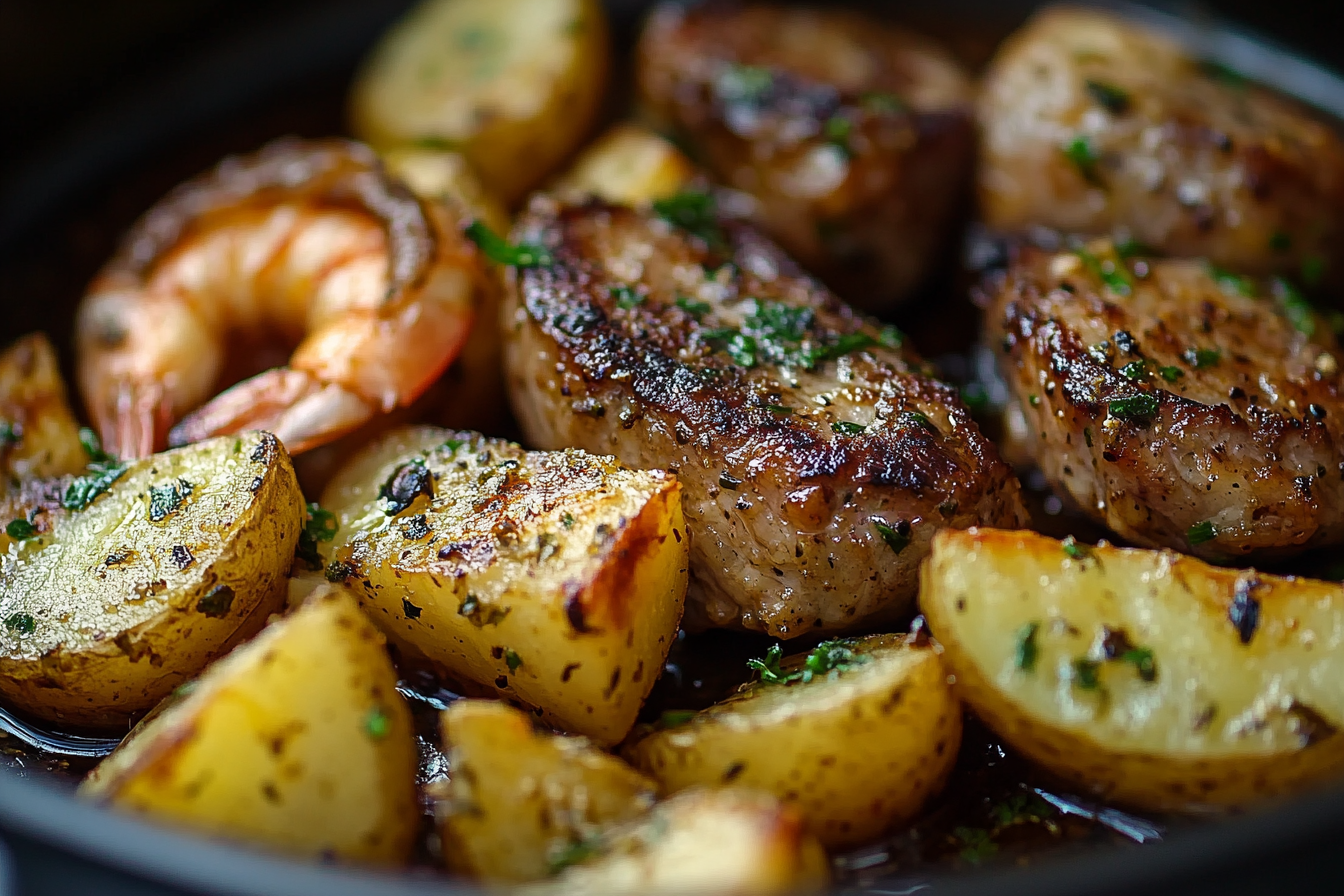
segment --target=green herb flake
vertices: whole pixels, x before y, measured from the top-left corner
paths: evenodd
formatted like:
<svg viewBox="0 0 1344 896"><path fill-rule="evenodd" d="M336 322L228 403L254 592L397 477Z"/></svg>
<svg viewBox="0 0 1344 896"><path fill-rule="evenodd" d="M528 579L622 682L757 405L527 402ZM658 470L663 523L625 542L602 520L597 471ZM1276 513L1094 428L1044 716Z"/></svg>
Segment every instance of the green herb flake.
<svg viewBox="0 0 1344 896"><path fill-rule="evenodd" d="M1294 328L1308 337L1315 336L1317 329L1317 320L1314 308L1287 278L1277 277L1271 281L1271 291L1285 317Z"/></svg>
<svg viewBox="0 0 1344 896"><path fill-rule="evenodd" d="M991 404L990 396L982 383L972 382L961 388L961 398L964 404L973 412L980 412L989 408Z"/></svg>
<svg viewBox="0 0 1344 896"><path fill-rule="evenodd" d="M1122 259L1128 259L1141 256L1150 256L1155 254L1154 249L1133 237L1115 243L1116 254Z"/></svg>
<svg viewBox="0 0 1344 896"><path fill-rule="evenodd" d="M726 103L760 103L770 92L773 85L773 74L769 69L755 66L733 64L725 68L715 80L714 90L720 100Z"/></svg>
<svg viewBox="0 0 1344 896"><path fill-rule="evenodd" d="M1206 76L1231 88L1238 91L1244 91L1247 87L1249 82L1245 75L1221 62L1207 60L1200 63L1200 67Z"/></svg>
<svg viewBox="0 0 1344 896"><path fill-rule="evenodd" d="M1094 549L1090 546L1086 544L1081 544L1077 542L1074 536L1070 535L1064 539L1061 545L1063 552L1069 557L1076 560L1083 560L1092 558Z"/></svg>
<svg viewBox="0 0 1344 896"><path fill-rule="evenodd" d="M1028 672L1033 671L1038 660L1039 652L1037 641L1037 636L1040 626L1039 622L1031 621L1020 627L1015 636L1015 662L1016 668Z"/></svg>
<svg viewBox="0 0 1344 896"><path fill-rule="evenodd" d="M1102 282L1104 286L1117 295L1127 297L1132 294L1133 286L1132 281L1127 271L1108 259L1104 260L1083 248L1079 247L1073 250L1075 255L1080 259L1090 274Z"/></svg>
<svg viewBox="0 0 1344 896"><path fill-rule="evenodd" d="M684 191L672 196L652 202L653 211L662 219L702 239L712 246L722 246L727 242L718 224L715 205L712 195L699 191Z"/></svg>
<svg viewBox="0 0 1344 896"><path fill-rule="evenodd" d="M883 326L879 333L878 342L883 346L893 349L899 349L905 344L906 336L900 329L893 325Z"/></svg>
<svg viewBox="0 0 1344 896"><path fill-rule="evenodd" d="M597 855L598 849L598 841L593 839L578 841L572 841L552 851L547 857L549 873L553 875L573 865L580 864Z"/></svg>
<svg viewBox="0 0 1344 896"><path fill-rule="evenodd" d="M175 482L154 486L149 489L149 519L154 522L161 522L169 516L179 510L184 501L193 493L194 486L184 479L180 478Z"/></svg>
<svg viewBox="0 0 1344 896"><path fill-rule="evenodd" d="M1205 520L1192 525L1187 531L1187 541L1192 546L1203 544L1215 539L1219 533L1213 521Z"/></svg>
<svg viewBox="0 0 1344 896"><path fill-rule="evenodd" d="M845 435L858 435L866 432L866 427L861 424L845 421L838 421L831 424L831 428L834 433Z"/></svg>
<svg viewBox="0 0 1344 896"><path fill-rule="evenodd" d="M848 117L836 114L829 118L824 124L823 133L826 141L847 155L851 152L849 142L853 129L853 124Z"/></svg>
<svg viewBox="0 0 1344 896"><path fill-rule="evenodd" d="M1183 353L1182 358L1196 369L1207 369L1217 366L1221 360L1221 351L1217 349L1199 348L1190 348Z"/></svg>
<svg viewBox="0 0 1344 896"><path fill-rule="evenodd" d="M675 300L675 306L698 320L700 318L711 310L710 304L705 302L695 300L683 295L678 295Z"/></svg>
<svg viewBox="0 0 1344 896"><path fill-rule="evenodd" d="M867 91L860 96L860 103L865 110L876 115L890 115L899 114L906 110L906 105L896 94L886 91Z"/></svg>
<svg viewBox="0 0 1344 896"><path fill-rule="evenodd" d="M1158 373L1166 382L1174 382L1184 377L1184 372L1178 367L1169 365L1159 368Z"/></svg>
<svg viewBox="0 0 1344 896"><path fill-rule="evenodd" d="M1101 185L1097 170L1097 165L1100 160L1100 156L1090 138L1085 135L1078 135L1062 147L1063 155L1073 164L1085 181L1095 186Z"/></svg>
<svg viewBox="0 0 1344 896"><path fill-rule="evenodd" d="M391 720L383 708L376 706L366 716L364 724L365 731L372 739L381 740L389 734L391 727Z"/></svg>
<svg viewBox="0 0 1344 896"><path fill-rule="evenodd" d="M1072 680L1077 687L1083 690L1097 690L1100 686L1100 676L1101 662L1085 658L1074 659L1072 666Z"/></svg>
<svg viewBox="0 0 1344 896"><path fill-rule="evenodd" d="M1040 395L1034 394L1030 394L1028 397L1028 402L1030 406L1035 407L1039 407L1041 403Z"/></svg>
<svg viewBox="0 0 1344 896"><path fill-rule="evenodd" d="M937 434L938 430L926 415L917 411L904 411L899 414L897 418L898 423L903 427L908 428L920 428L932 434Z"/></svg>
<svg viewBox="0 0 1344 896"><path fill-rule="evenodd" d="M1160 405L1158 399L1150 393L1141 393L1133 396L1109 400L1108 405L1109 413L1114 417L1132 422L1146 424L1159 414Z"/></svg>
<svg viewBox="0 0 1344 896"><path fill-rule="evenodd" d="M516 672L523 662L518 654L511 648L504 649L504 658L507 668L511 674Z"/></svg>
<svg viewBox="0 0 1344 896"><path fill-rule="evenodd" d="M1132 381L1139 381L1145 379L1147 374L1147 363L1142 360L1138 360L1125 365L1120 370L1121 375Z"/></svg>
<svg viewBox="0 0 1344 896"><path fill-rule="evenodd" d="M89 459L89 463L104 466L116 463L116 458L103 450L99 437L93 429L86 427L81 427L78 434L79 440Z"/></svg>
<svg viewBox="0 0 1344 896"><path fill-rule="evenodd" d="M35 537L37 533L36 529L31 522L23 518L17 518L12 520L6 525L5 530L6 534L12 539L16 541L23 541Z"/></svg>
<svg viewBox="0 0 1344 896"><path fill-rule="evenodd" d="M609 293L616 301L618 306L623 309L632 309L642 304L645 300L644 296L628 285L623 284L609 286Z"/></svg>
<svg viewBox="0 0 1344 896"><path fill-rule="evenodd" d="M21 440L21 427L10 421L4 420L0 420L0 450L19 443Z"/></svg>
<svg viewBox="0 0 1344 896"><path fill-rule="evenodd" d="M4 625L8 630L22 634L32 634L36 628L36 621L33 616L27 613L15 613L4 619Z"/></svg>
<svg viewBox="0 0 1344 896"><path fill-rule="evenodd" d="M1153 651L1147 647L1131 648L1125 652L1118 658L1123 662L1133 665L1136 669L1141 679L1149 683L1156 679L1156 669Z"/></svg>
<svg viewBox="0 0 1344 896"><path fill-rule="evenodd" d="M990 832L981 828L959 826L953 829L952 835L963 847L959 853L960 858L972 865L978 865L998 852L998 846L993 841Z"/></svg>
<svg viewBox="0 0 1344 896"><path fill-rule="evenodd" d="M318 542L329 542L333 540L339 528L335 514L322 508L315 502L309 502L307 506L307 517L304 528L300 533L295 556L313 570L323 569L323 563L318 547Z"/></svg>
<svg viewBox="0 0 1344 896"><path fill-rule="evenodd" d="M800 671L796 673L804 684L810 682L815 676L822 675L833 677L870 662L871 658L866 655L855 653L853 649L854 639L834 639L821 642L808 654Z"/></svg>
<svg viewBox="0 0 1344 896"><path fill-rule="evenodd" d="M991 807L990 814L1000 829L1027 823L1038 823L1056 814L1056 808L1034 793L1021 793Z"/></svg>
<svg viewBox="0 0 1344 896"><path fill-rule="evenodd" d="M665 729L670 729L680 727L692 721L696 717L697 712L693 710L667 710L661 713L658 722L658 727Z"/></svg>
<svg viewBox="0 0 1344 896"><path fill-rule="evenodd" d="M525 268L548 266L553 264L553 258L548 250L540 245L528 244L514 244L496 234L482 220L474 220L465 230L465 235L479 247L488 259L497 264Z"/></svg>
<svg viewBox="0 0 1344 896"><path fill-rule="evenodd" d="M764 407L773 414L784 416L790 415L794 412L794 408L787 406L768 404Z"/></svg>
<svg viewBox="0 0 1344 896"><path fill-rule="evenodd" d="M117 464L109 467L97 469L89 474L75 479L69 484L62 498L62 506L66 509L74 511L82 510L98 497L109 489L127 470L127 465Z"/></svg>
<svg viewBox="0 0 1344 896"><path fill-rule="evenodd" d="M1114 85L1087 78L1085 85L1088 92L1102 107L1115 114L1120 115L1128 111L1130 104L1130 96L1128 92Z"/></svg>
<svg viewBox="0 0 1344 896"><path fill-rule="evenodd" d="M561 516L561 522L565 529L572 529L575 524L575 518L572 513L566 512Z"/></svg>
<svg viewBox="0 0 1344 896"><path fill-rule="evenodd" d="M1252 278L1235 273L1210 263L1206 266L1210 276L1225 294L1253 298L1258 294L1255 282Z"/></svg>
<svg viewBox="0 0 1344 896"><path fill-rule="evenodd" d="M906 521L899 521L894 527L881 519L875 517L872 521L875 528L881 538L894 553L899 555L910 543L910 524Z"/></svg>
<svg viewBox="0 0 1344 896"><path fill-rule="evenodd" d="M783 652L780 644L776 643L768 649L763 659L747 659L747 668L760 674L759 680L766 683L785 683L792 679L779 667Z"/></svg>

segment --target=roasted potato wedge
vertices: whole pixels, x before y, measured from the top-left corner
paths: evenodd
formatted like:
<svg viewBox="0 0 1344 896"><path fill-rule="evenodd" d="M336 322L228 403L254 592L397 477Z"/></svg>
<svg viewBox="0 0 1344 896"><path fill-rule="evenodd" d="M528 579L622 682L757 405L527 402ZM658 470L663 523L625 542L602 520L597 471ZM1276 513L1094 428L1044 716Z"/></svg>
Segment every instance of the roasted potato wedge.
<svg viewBox="0 0 1344 896"><path fill-rule="evenodd" d="M231 838L251 841L288 853L391 864L406 860L418 830L420 813L415 785L417 756L409 710L396 690L397 676L380 637L346 589L327 584L292 614L275 622L255 639L206 671L179 700L138 727L113 755L95 769L80 788L84 796Z"/></svg>
<svg viewBox="0 0 1344 896"><path fill-rule="evenodd" d="M490 190L511 206L553 172L587 137L602 103L609 61L607 23L599 0L428 0L390 30L370 56L352 91L351 120L355 133L379 148L407 145L454 150L465 156Z"/></svg>
<svg viewBox="0 0 1344 896"><path fill-rule="evenodd" d="M122 727L264 625L269 614L282 608L305 508L289 457L275 436L253 432L210 440L127 464L92 467L86 476L45 484L39 502L29 512L34 534L0 558L0 697L26 713L68 725Z"/></svg>
<svg viewBox="0 0 1344 896"><path fill-rule="evenodd" d="M388 173L401 180L421 198L436 199L485 222L495 232L502 233L507 231L510 221L507 211L497 197L485 189L463 155L456 152L414 147L398 147L381 154Z"/></svg>
<svg viewBox="0 0 1344 896"><path fill-rule="evenodd" d="M423 656L453 677L475 682L536 709L545 722L610 746L626 736L666 657L681 618L687 579L687 546L679 483L663 471L633 471L608 458L577 451L526 452L514 444L473 434L419 426L392 432L352 460L326 490L321 504L338 515L340 530L326 549L329 577L349 581L387 637L410 654Z"/></svg>
<svg viewBox="0 0 1344 896"><path fill-rule="evenodd" d="M775 653L760 681L676 726L666 714L661 725L624 748L624 756L671 792L698 786L732 784L766 791L797 807L811 832L828 848L855 846L872 840L914 815L943 786L955 763L961 735L961 713L935 645L908 643L904 635L877 636L825 642L813 651L775 665Z"/></svg>
<svg viewBox="0 0 1344 896"><path fill-rule="evenodd" d="M532 719L524 712L495 701L461 700L442 714L443 745L448 754L451 774L447 801L439 805L444 858L450 870L497 882L538 880L607 829L645 814L653 804L658 785L618 759L594 747L586 738L548 734L535 730Z"/></svg>
<svg viewBox="0 0 1344 896"><path fill-rule="evenodd" d="M683 894L712 893L721 896L759 896L819 892L829 880L825 852L808 832L798 811L761 792L732 788L721 790L697 789L678 794L655 808L646 818L614 831L592 847L596 858L568 868L555 880L521 887L515 893L539 896L546 894Z"/></svg>
<svg viewBox="0 0 1344 896"><path fill-rule="evenodd" d="M696 175L696 168L675 145L653 131L633 123L620 123L612 127L583 151L573 164L553 185L553 191L561 195L593 195L611 203L631 205L672 197Z"/></svg>
<svg viewBox="0 0 1344 896"><path fill-rule="evenodd" d="M1344 585L1213 567L1176 553L1085 546L1028 532L975 530L939 532L924 573L920 600L962 696L995 731L1024 754L1062 776L1109 799L1153 810L1185 810L1208 806L1237 806L1295 791L1344 772L1344 649L1337 634L1344 629Z"/></svg>
<svg viewBox="0 0 1344 896"><path fill-rule="evenodd" d="M19 339L0 354L0 497L6 494L26 480L80 473L89 459L80 441L79 429L68 403L66 389L55 352L45 334L35 333Z"/></svg>

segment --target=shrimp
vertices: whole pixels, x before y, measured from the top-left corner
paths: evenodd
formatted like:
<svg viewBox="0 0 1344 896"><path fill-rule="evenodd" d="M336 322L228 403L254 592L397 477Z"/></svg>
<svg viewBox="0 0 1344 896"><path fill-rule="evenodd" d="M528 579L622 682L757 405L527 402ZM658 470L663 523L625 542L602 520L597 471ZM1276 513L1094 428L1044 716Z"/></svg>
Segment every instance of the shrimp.
<svg viewBox="0 0 1344 896"><path fill-rule="evenodd" d="M216 435L256 428L274 432L294 454L316 447L412 401L433 383L461 350L471 327L478 284L484 280L484 262L444 204L423 201L386 174L372 149L344 140L304 141L286 137L249 156L227 158L212 171L179 186L140 220L89 288L76 318L78 384L108 452L133 458ZM277 342L296 347L285 365L265 370L212 397L220 383L236 381L241 346Z"/></svg>

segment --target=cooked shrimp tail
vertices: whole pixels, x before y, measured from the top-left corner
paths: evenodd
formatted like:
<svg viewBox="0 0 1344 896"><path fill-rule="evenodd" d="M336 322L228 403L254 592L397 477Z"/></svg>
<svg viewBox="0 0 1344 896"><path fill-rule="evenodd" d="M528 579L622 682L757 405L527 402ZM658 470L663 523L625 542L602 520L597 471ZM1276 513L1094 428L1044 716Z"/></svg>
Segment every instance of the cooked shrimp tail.
<svg viewBox="0 0 1344 896"><path fill-rule="evenodd" d="M77 318L79 381L90 412L109 450L123 457L143 456L166 446L251 428L275 429L293 453L328 442L377 415L409 404L433 383L460 351L469 333L483 262L442 204L422 201L386 173L370 148L347 140L275 141L252 156L227 159L214 170L177 188L135 226L118 254L93 283ZM274 341L277 337L296 347L287 366L267 371L212 399L239 343Z"/></svg>

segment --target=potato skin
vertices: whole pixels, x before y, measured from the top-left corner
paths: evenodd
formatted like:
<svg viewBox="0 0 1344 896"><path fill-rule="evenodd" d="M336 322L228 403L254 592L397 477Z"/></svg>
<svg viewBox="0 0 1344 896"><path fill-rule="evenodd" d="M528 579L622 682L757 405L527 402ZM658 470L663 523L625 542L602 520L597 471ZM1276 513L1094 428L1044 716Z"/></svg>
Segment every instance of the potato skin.
<svg viewBox="0 0 1344 896"><path fill-rule="evenodd" d="M951 56L928 39L859 13L819 4L807 9L770 4L717 2L688 8L665 2L651 15L638 47L637 62L640 95L653 114L686 140L693 152L723 183L751 194L759 204L757 222L806 268L851 302L872 313L888 311L920 284L942 253L970 181L974 139L971 81Z"/></svg>
<svg viewBox="0 0 1344 896"><path fill-rule="evenodd" d="M381 150L404 145L452 149L465 156L490 191L511 207L557 168L587 137L599 111L610 64L606 17L600 0L427 0L390 29L370 55L352 88L350 117L354 133Z"/></svg>
<svg viewBox="0 0 1344 896"><path fill-rule="evenodd" d="M1043 11L1003 44L984 79L978 107L982 149L978 178L980 205L985 221L993 228L1017 233L1036 226L1107 236L1120 229L1162 254L1203 258L1248 274L1294 274L1326 261L1325 278L1337 285L1344 276L1344 266L1337 261L1344 249L1344 139L1329 122L1286 98L1202 67L1171 39L1106 12L1064 6ZM1079 137L1087 140L1096 163L1079 166L1063 150Z"/></svg>
<svg viewBox="0 0 1344 896"><path fill-rule="evenodd" d="M796 807L810 830L827 849L851 847L871 841L913 817L944 784L956 760L962 729L961 711L950 687L935 644L909 645L904 635L879 635L854 640L850 648L869 661L830 677L776 684L758 682L674 728L654 730L628 744L622 753L631 763L659 781L670 792L727 784L763 790ZM781 664L787 670L799 668L803 654Z"/></svg>
<svg viewBox="0 0 1344 896"><path fill-rule="evenodd" d="M829 878L828 862L820 845L806 830L798 810L758 791L735 787L719 789L696 788L676 795L656 806L646 817L610 832L595 846L598 857L566 869L555 879L518 888L520 896L628 894L633 893L666 894L721 893L733 896L765 896L812 893L824 890Z"/></svg>
<svg viewBox="0 0 1344 896"><path fill-rule="evenodd" d="M206 671L184 696L143 723L81 786L81 795L128 810L292 854L386 864L406 861L419 828L420 812L415 784L417 757L410 713L396 689L397 677L380 637L345 589L325 584L303 606Z"/></svg>
<svg viewBox="0 0 1344 896"><path fill-rule="evenodd" d="M0 621L26 617L32 624L0 626L0 694L12 705L45 720L76 726L122 728L212 661L261 629L268 615L284 607L287 578L305 513L290 458L276 438L268 433L253 432L206 441L131 463L124 474L83 509L39 514L40 535L0 559ZM177 506L155 521L150 489L186 488L191 487ZM52 498L63 493L69 483L60 480Z"/></svg>
<svg viewBox="0 0 1344 896"><path fill-rule="evenodd" d="M1106 799L1157 811L1243 806L1304 790L1344 773L1344 655L1337 634L1344 626L1344 585L1218 568L1176 553L1067 545L1033 532L974 530L938 534L926 567L920 601L962 697L991 728L1015 748L1059 776ZM1145 649L1152 664L1146 679L1141 663Z"/></svg>
<svg viewBox="0 0 1344 896"><path fill-rule="evenodd" d="M338 515L341 527L325 556L353 587L376 624L408 655L426 658L451 677L473 682L506 699L534 707L545 722L610 746L629 732L675 637L685 598L688 547L679 484L669 473L624 469L614 459L580 452L525 452L514 444L464 432L415 427L392 432L352 460L327 489L321 504ZM394 516L378 493L395 473L413 461L421 461L433 476L431 489Z"/></svg>
<svg viewBox="0 0 1344 896"><path fill-rule="evenodd" d="M594 747L586 738L555 735L536 730L529 715L497 701L459 700L441 715L442 742L448 754L451 773L447 800L438 806L445 862L450 870L495 882L519 882L543 878L549 874L553 863L570 846L587 842L607 828L636 818L652 807L658 785L614 757Z"/></svg>
<svg viewBox="0 0 1344 896"><path fill-rule="evenodd" d="M26 480L72 475L81 472L89 459L79 439L79 429L68 403L67 393L55 352L45 334L33 333L18 339L0 354L0 434L0 497L6 496ZM0 551L9 545L5 536L0 534Z"/></svg>

